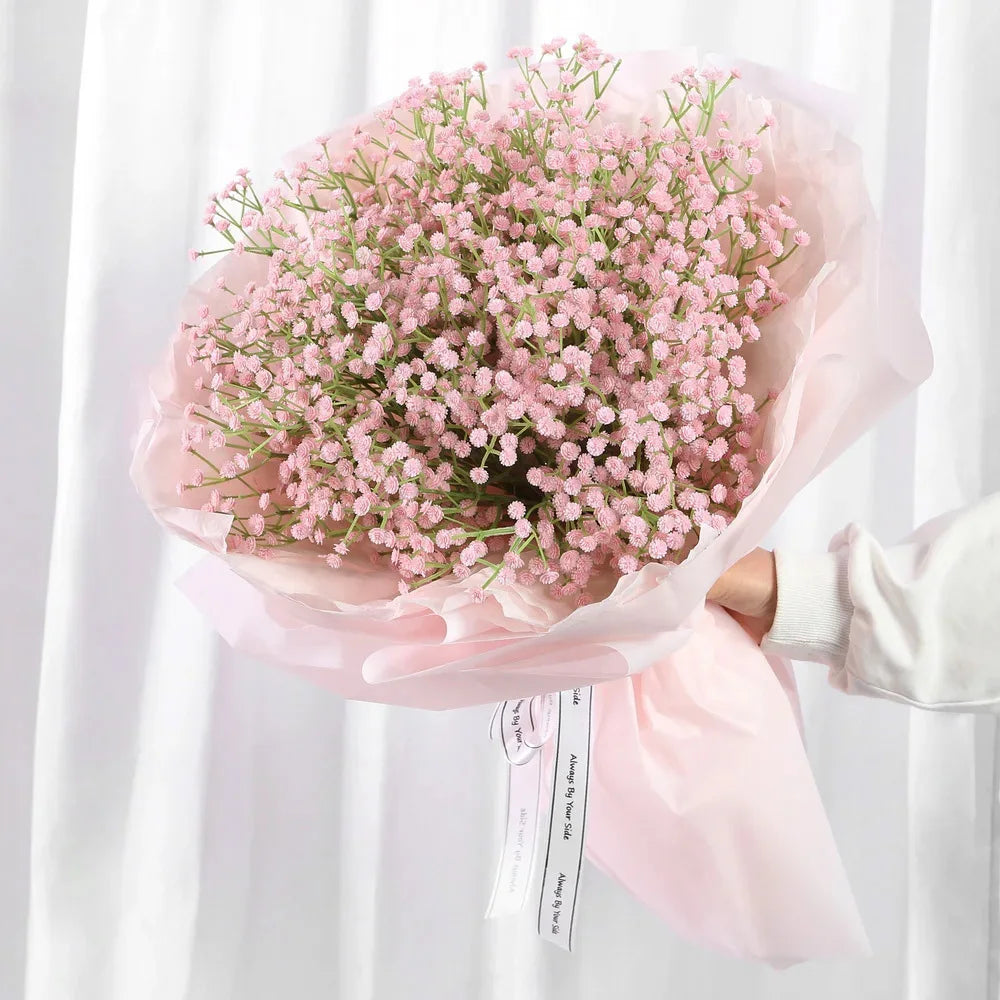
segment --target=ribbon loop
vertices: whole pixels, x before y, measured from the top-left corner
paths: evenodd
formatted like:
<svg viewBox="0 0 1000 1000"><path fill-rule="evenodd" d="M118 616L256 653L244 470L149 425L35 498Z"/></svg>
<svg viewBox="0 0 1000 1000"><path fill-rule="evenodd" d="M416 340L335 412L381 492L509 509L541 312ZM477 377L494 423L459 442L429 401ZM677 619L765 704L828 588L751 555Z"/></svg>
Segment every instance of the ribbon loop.
<svg viewBox="0 0 1000 1000"><path fill-rule="evenodd" d="M490 727L491 739L499 739L508 762L516 766L527 764L552 736L555 724L557 702L553 694L504 702L494 712Z"/></svg>

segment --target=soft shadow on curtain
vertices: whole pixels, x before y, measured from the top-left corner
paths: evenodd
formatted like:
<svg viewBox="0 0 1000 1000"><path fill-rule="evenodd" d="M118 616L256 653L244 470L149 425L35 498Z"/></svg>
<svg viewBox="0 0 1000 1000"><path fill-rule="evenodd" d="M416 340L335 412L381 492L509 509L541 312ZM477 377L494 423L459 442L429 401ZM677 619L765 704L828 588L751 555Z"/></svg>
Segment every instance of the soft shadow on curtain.
<svg viewBox="0 0 1000 1000"><path fill-rule="evenodd" d="M170 334L204 197L242 164L265 176L283 151L402 87L410 76L483 58L496 65L511 44L586 31L616 51L689 43L753 58L858 94L858 131L888 238L924 308L939 361L933 380L800 495L772 542L817 547L849 519L865 521L891 542L920 520L1000 487L1000 461L989 443L1000 422L993 376L1000 354L988 311L991 224L1000 219L1000 195L989 173L999 151L991 48L1000 15L986 0L890 0L620 3L316 2L304 0L290 13L258 0L89 1L85 33L78 5L5 0L0 27L4 55L0 166L14 265L3 270L8 345L23 376L3 403L17 469L31 480L5 518L5 614L16 641L5 664L3 796L13 807L3 828L2 975L0 991L17 996L26 943L28 1000L271 1000L520 997L542 1000L620 996L934 1000L996 997L996 873L990 868L995 794L993 720L919 716L897 706L835 695L814 667L801 668L810 754L876 953L869 959L774 971L686 946L597 872L587 871L578 951L571 958L539 945L527 920L486 924L480 919L493 863L502 774L485 732L488 709L433 715L344 702L226 650L171 586L192 554L159 533L127 482L128 434L143 376ZM58 430L37 400L54 397L63 372ZM41 592L51 545L40 672ZM33 776L29 766L36 685L37 721ZM30 811L30 921L25 918ZM58 432L58 490L52 460Z"/></svg>
<svg viewBox="0 0 1000 1000"><path fill-rule="evenodd" d="M0 271L0 339L6 383L0 398L0 424L4 429L3 457L4 511L0 533L4 566L0 576L0 921L0 996L13 999L22 995L27 924L33 744L52 523L56 488L56 455L70 211L85 2L0 0L0 226L5 262Z"/></svg>

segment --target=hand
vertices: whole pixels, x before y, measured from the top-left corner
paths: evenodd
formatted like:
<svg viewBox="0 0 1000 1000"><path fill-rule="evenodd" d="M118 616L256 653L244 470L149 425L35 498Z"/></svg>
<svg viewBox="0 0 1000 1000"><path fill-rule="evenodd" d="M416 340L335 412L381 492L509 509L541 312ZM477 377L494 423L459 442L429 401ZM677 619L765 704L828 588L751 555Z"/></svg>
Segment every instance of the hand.
<svg viewBox="0 0 1000 1000"><path fill-rule="evenodd" d="M716 602L728 611L758 644L771 628L775 613L777 597L777 582L774 554L770 551L758 548L741 559L719 578L707 594L707 599Z"/></svg>

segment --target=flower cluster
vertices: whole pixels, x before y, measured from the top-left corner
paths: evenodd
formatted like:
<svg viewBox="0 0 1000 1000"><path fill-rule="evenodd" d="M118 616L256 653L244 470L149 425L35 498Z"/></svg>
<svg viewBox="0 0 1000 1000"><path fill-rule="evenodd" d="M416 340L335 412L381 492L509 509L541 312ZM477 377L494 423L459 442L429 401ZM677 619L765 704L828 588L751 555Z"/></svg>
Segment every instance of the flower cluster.
<svg viewBox="0 0 1000 1000"><path fill-rule="evenodd" d="M630 573L646 562L681 559L704 525L722 529L754 488L767 457L756 445L762 405L748 390L742 346L760 337L757 320L785 302L775 271L807 239L782 196L762 205L755 188L765 118L751 134L736 134L718 103L737 73L690 69L672 78L663 92L663 121L644 117L637 135L601 121L604 93L619 64L584 36L567 51L565 41L510 52L522 72L512 101L499 109L489 102L483 66L415 81L340 148L321 136L315 157L278 176L278 185L259 195L244 170L210 202L205 219L229 241L223 252L266 254L266 278L226 292L230 310L184 328L206 405L191 405L183 443L205 466L178 490L194 492L205 509L235 513L230 547L266 556L280 545L312 546L333 569L352 550L392 562L404 588L452 573L461 579L486 566L489 580L541 582L582 603L596 572Z"/></svg>

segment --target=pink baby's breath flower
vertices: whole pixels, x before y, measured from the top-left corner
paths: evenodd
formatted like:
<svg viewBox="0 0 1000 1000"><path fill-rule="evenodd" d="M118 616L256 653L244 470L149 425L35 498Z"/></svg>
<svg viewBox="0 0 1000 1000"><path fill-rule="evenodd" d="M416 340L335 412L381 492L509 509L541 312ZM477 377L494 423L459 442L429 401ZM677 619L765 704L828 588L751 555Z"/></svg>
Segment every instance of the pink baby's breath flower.
<svg viewBox="0 0 1000 1000"><path fill-rule="evenodd" d="M808 243L755 132L711 105L708 94L729 78L723 70L688 68L675 78L690 107L713 120L659 131L650 113L635 134L602 119L608 102L595 101L591 124L573 104L578 84L613 61L588 38L561 55L564 39L511 52L529 75L546 63L552 71L516 88L510 107L486 114L462 93L475 93L485 63L415 82L369 127L355 128L346 150L320 136L314 158L279 172L277 186L252 188L245 170L209 201L204 221L232 242L231 254L266 253L254 282L223 276L182 337L197 397L187 404L181 447L199 467L179 484L183 501L234 516L233 549L264 558L293 539L335 570L362 553L397 572L402 591L448 571L458 580L491 566L498 582L542 583L567 604L583 600L593 573L632 573L650 560L678 559L700 528L728 523L769 457L754 450L760 418L741 349L762 336L758 320L788 302L782 261ZM729 163L728 195L705 171ZM767 195L756 185L768 162Z"/></svg>
<svg viewBox="0 0 1000 1000"><path fill-rule="evenodd" d="M639 567L638 561L635 556L630 555L626 555L620 557L617 561L618 568L622 574L628 574L636 572Z"/></svg>

